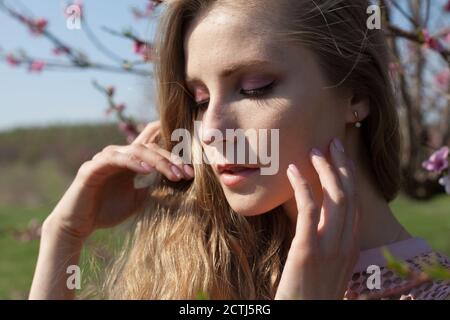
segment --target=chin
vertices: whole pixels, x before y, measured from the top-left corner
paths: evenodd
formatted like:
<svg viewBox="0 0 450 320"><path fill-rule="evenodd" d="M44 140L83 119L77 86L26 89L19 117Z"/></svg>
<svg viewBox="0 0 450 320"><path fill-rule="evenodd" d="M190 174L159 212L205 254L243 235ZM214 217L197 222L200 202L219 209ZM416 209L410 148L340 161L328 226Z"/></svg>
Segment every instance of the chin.
<svg viewBox="0 0 450 320"><path fill-rule="evenodd" d="M226 197L229 204L232 209L238 214L244 216L255 216L267 213L268 212L276 207L281 204L270 200L274 200L263 193L259 193L257 192L249 194L241 194L229 192L225 192Z"/></svg>

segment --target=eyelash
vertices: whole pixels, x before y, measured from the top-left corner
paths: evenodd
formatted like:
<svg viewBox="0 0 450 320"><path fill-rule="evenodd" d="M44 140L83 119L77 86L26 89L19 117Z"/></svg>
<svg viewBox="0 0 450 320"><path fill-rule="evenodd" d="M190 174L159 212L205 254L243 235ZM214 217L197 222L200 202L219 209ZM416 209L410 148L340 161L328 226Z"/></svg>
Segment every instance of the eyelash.
<svg viewBox="0 0 450 320"><path fill-rule="evenodd" d="M274 81L270 83L270 84L263 87L249 90L240 90L240 94L244 95L247 98L252 99L256 99L261 98L268 94L271 90L273 87L275 83L275 81ZM210 101L204 101L196 104L196 108L199 109L206 109L209 102Z"/></svg>

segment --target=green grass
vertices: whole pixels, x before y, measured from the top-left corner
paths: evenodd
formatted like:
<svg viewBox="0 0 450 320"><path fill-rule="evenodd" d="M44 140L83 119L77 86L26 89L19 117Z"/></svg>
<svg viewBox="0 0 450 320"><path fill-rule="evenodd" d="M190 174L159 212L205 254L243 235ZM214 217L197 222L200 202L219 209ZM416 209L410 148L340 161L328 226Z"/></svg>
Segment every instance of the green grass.
<svg viewBox="0 0 450 320"><path fill-rule="evenodd" d="M30 220L35 218L42 222L51 210L49 208L27 209L15 207L0 207L0 224L1 228L0 239L0 251L1 255L0 262L0 299L19 299L26 298L32 279L38 251L39 243L37 239L29 242L19 242L7 231L11 228L25 228Z"/></svg>
<svg viewBox="0 0 450 320"><path fill-rule="evenodd" d="M440 195L427 202L415 201L400 197L395 200L391 207L397 218L407 229L411 233L415 236L424 238L432 246L434 250L439 251L450 256L450 195Z"/></svg>
<svg viewBox="0 0 450 320"><path fill-rule="evenodd" d="M39 247L39 240L33 240L26 242L22 242L14 238L10 231L13 229L21 229L26 228L31 219L36 219L42 223L53 208L45 208L31 209L0 206L0 250L1 254L0 265L0 299L26 299L29 291L37 259ZM81 255L80 267L82 272L82 283L85 284L84 280L92 278L98 280L96 276L101 275L101 271L105 266L105 260L112 250L119 250L122 239L123 233L120 228L116 228L112 231L108 230L98 230L90 237Z"/></svg>
<svg viewBox="0 0 450 320"><path fill-rule="evenodd" d="M14 239L9 233L5 232L9 228L26 227L30 219L35 218L42 222L53 208L45 207L30 209L8 206L0 207L0 224L2 232L0 232L0 250L1 254L0 265L0 299L22 299L26 298L30 287L38 252L39 241L21 242ZM391 207L402 224L415 236L422 237L426 239L434 249L450 256L450 196L442 195L428 202L419 202L400 197L393 202ZM104 230L95 234L95 243L109 242L110 234ZM85 262L88 266L91 262ZM97 265L91 268L98 268ZM88 270L85 274L89 274Z"/></svg>
<svg viewBox="0 0 450 320"><path fill-rule="evenodd" d="M26 227L31 219L36 219L41 223L52 210L72 181L80 165L109 144L125 144L125 137L117 128L116 124L102 124L73 125L62 124L48 127L26 128L20 128L0 133L0 275L0 299L13 298L18 299L27 297L33 274L38 253L39 241L20 242L13 237L11 233L13 229L21 229ZM106 232L96 232L90 243L101 241L102 235L111 234Z"/></svg>

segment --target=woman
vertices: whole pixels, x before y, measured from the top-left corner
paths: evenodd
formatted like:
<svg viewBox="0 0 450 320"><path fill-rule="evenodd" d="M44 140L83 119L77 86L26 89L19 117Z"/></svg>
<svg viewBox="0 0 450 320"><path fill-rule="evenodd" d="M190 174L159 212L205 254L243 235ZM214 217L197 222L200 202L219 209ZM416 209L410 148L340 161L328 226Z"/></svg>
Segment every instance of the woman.
<svg viewBox="0 0 450 320"><path fill-rule="evenodd" d="M109 146L82 165L72 184L44 223L40 251L30 298L74 298L74 293L66 285L68 266L77 264L84 240L96 229L115 226L138 212L132 239L110 273L102 292L108 298L137 299L192 299L202 292L212 299L333 299L354 298L363 293L381 292L404 281L385 268L380 249L385 246L415 268L419 257L434 254L422 239L413 238L393 216L388 203L395 198L400 186L399 150L400 142L398 122L388 71L387 49L381 30L370 30L366 27L368 0L283 0L277 1L175 0L169 2L162 18L156 44L155 74L160 122L151 123L130 146ZM210 132L231 129L279 129L279 172L274 175L262 175L261 163L234 168L218 163L191 165L170 154L175 144L170 135L179 127L194 132L194 121L201 121L201 135L192 141L192 159L199 159L201 151L210 159L215 148ZM449 284L427 283L422 287L399 293L397 298L443 298L450 293ZM134 175L156 173L151 187L133 189ZM370 264L379 266L381 287L369 288L367 268ZM444 256L438 255L442 263L450 263ZM231 140L231 148L237 148L235 141Z"/></svg>

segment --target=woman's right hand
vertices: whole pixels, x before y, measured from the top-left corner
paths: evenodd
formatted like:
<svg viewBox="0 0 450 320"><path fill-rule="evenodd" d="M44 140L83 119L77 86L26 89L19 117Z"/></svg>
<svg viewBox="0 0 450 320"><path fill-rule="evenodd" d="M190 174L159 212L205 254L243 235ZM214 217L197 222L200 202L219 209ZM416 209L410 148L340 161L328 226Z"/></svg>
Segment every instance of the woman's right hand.
<svg viewBox="0 0 450 320"><path fill-rule="evenodd" d="M149 188L134 189L134 178L136 174L148 174L156 170L172 181L179 181L183 179L191 179L195 176L192 166L182 163L181 159L174 156L168 151L156 144L155 140L159 133L159 120L150 123L130 145L121 146L113 145L107 146L90 160L81 165L73 182L44 223L59 231L82 240L86 238L94 231L99 228L112 227L120 223L133 214L142 203Z"/></svg>

